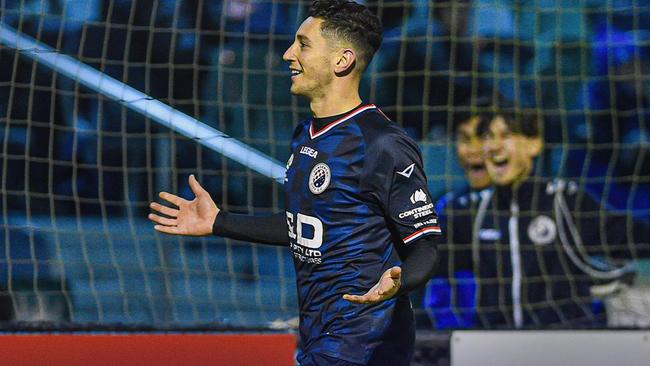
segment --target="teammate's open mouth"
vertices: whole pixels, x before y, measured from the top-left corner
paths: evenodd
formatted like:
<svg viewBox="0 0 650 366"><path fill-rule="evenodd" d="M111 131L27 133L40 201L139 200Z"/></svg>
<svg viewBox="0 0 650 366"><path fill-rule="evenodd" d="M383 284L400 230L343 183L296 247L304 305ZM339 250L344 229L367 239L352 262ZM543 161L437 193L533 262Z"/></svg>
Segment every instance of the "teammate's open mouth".
<svg viewBox="0 0 650 366"><path fill-rule="evenodd" d="M468 169L472 172L476 173L485 171L485 166L483 163L479 163L477 164L470 164L468 165Z"/></svg>
<svg viewBox="0 0 650 366"><path fill-rule="evenodd" d="M291 69L290 70L291 72L291 76L294 76L302 74L302 71L301 70Z"/></svg>

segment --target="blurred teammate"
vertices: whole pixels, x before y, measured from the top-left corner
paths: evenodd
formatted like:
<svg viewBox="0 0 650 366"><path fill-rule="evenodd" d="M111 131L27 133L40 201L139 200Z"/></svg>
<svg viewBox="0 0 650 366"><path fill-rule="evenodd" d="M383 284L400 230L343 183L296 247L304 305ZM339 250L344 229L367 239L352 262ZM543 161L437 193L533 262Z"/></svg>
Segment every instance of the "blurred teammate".
<svg viewBox="0 0 650 366"><path fill-rule="evenodd" d="M453 123L457 157L459 162L465 173L467 179L468 187L459 191L451 192L438 202L437 209L444 209L447 203L461 196L471 192L476 193L490 186L491 180L487 172L483 155L483 142L477 132L478 125L482 121L493 117L493 112L489 111L493 107L489 98L479 98L471 105L463 105L457 106L453 116Z"/></svg>
<svg viewBox="0 0 650 366"><path fill-rule="evenodd" d="M454 266L471 269L477 278L476 301L478 305L478 321L482 327L562 327L605 326L603 308L594 307L591 290L596 285L622 280L633 273L633 266L618 262L614 258L648 256L650 231L641 224L629 222L626 216L608 212L575 184L561 180L549 180L534 177L534 161L542 150L541 123L536 114L503 106L490 117L482 120L478 128L483 139L486 167L495 187L480 192L476 213L457 213L449 229L453 244L459 248L454 251Z"/></svg>
<svg viewBox="0 0 650 366"><path fill-rule="evenodd" d="M169 217L151 214L149 218L157 224L154 229L171 234L198 235L214 234L242 240L289 246L293 253L296 271L300 314L300 341L298 361L301 365L409 365L414 345L414 320L407 292L424 283L431 276L436 258L433 236L441 232L427 187L421 156L417 146L396 123L390 121L376 106L362 103L359 93L359 84L363 73L381 42L381 25L377 17L362 5L346 1L314 1L308 17L298 29L294 42L284 54L292 75L291 93L308 98L314 117L300 123L294 132L285 180L285 212L269 217L258 217L229 214L220 210L194 177L190 177L190 184L197 197L191 202L163 191L159 197L179 207L171 208L152 202L151 208Z"/></svg>
<svg viewBox="0 0 650 366"><path fill-rule="evenodd" d="M493 106L489 98L483 97L472 101L471 104L455 106L453 117L453 124L456 147L457 158L466 175L468 186L448 193L437 202L436 210L440 215L441 226L447 228L450 223L449 217L462 212L467 213L476 212L480 191L489 187L491 182L490 178L487 172L483 155L483 142L477 132L479 122L494 117L490 110ZM424 299L424 305L437 329L473 327L474 323L475 304L474 299L474 279L470 269L450 266L448 262L450 248L457 250L460 245L453 246L453 236L446 235L446 244L439 247L440 261L438 268L438 276L432 280L426 288Z"/></svg>
<svg viewBox="0 0 650 366"><path fill-rule="evenodd" d="M482 142L480 138L477 134L477 128L479 123L485 116L481 113L469 115L469 118L463 119L457 122L456 133L456 140L458 160L465 171L468 183L471 189L475 191L479 191L489 186L491 181L486 169L482 148Z"/></svg>

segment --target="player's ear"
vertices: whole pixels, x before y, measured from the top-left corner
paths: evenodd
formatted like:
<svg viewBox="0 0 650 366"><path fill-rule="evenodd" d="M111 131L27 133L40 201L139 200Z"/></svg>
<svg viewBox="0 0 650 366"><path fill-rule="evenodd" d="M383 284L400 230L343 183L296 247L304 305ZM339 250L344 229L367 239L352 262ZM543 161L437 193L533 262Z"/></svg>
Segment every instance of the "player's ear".
<svg viewBox="0 0 650 366"><path fill-rule="evenodd" d="M356 53L351 49L347 48L343 49L335 59L334 71L337 76L344 76L350 73L355 67L357 60Z"/></svg>
<svg viewBox="0 0 650 366"><path fill-rule="evenodd" d="M526 147L528 155L532 158L534 158L538 156L541 152L543 147L543 142L540 136L535 136L537 137L531 137L527 138L527 142Z"/></svg>

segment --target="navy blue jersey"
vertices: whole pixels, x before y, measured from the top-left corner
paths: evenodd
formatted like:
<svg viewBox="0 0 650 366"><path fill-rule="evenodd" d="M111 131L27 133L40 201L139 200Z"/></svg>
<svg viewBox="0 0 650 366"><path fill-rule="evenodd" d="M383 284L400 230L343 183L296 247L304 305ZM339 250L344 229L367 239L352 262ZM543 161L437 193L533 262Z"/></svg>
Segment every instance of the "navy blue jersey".
<svg viewBox="0 0 650 366"><path fill-rule="evenodd" d="M392 122L374 105L362 105L317 131L312 120L301 122L294 133L286 179L286 212L290 243L295 263L300 311L300 342L299 361L308 353L319 353L361 364L373 363L381 356L381 363L399 365L386 357L407 358L413 347L413 314L406 294L375 305L358 305L342 299L343 294L363 294L373 287L386 270L401 263L399 251L406 245L421 237L440 233L434 206L428 191L420 152L417 146L396 123Z"/></svg>

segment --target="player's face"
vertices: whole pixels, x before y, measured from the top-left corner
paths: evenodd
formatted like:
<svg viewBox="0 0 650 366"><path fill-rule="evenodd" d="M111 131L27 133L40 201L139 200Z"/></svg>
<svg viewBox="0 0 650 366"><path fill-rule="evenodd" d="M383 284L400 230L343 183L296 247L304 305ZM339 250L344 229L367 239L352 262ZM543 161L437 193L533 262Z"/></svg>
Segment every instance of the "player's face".
<svg viewBox="0 0 650 366"><path fill-rule="evenodd" d="M482 136L484 145L485 157L485 162L488 173L494 183L501 186L510 185L515 185L524 181L530 174L532 170L534 158L538 155L541 149L541 138L531 138L519 133L512 133L502 116L498 116L491 121L488 132Z"/></svg>
<svg viewBox="0 0 650 366"><path fill-rule="evenodd" d="M480 119L477 115L461 123L458 128L456 133L457 153L460 163L466 173L470 186L475 189L482 189L488 187L491 181L486 169L483 154L483 145L482 141L477 134L477 127Z"/></svg>
<svg viewBox="0 0 650 366"><path fill-rule="evenodd" d="M321 27L323 20L318 18L308 17L301 25L298 30L293 44L287 49L282 58L290 64L292 86L290 90L292 94L305 96L310 99L321 97L325 95L329 86L334 78L334 74L331 61L333 56L332 51L327 39L322 36L321 31Z"/></svg>

